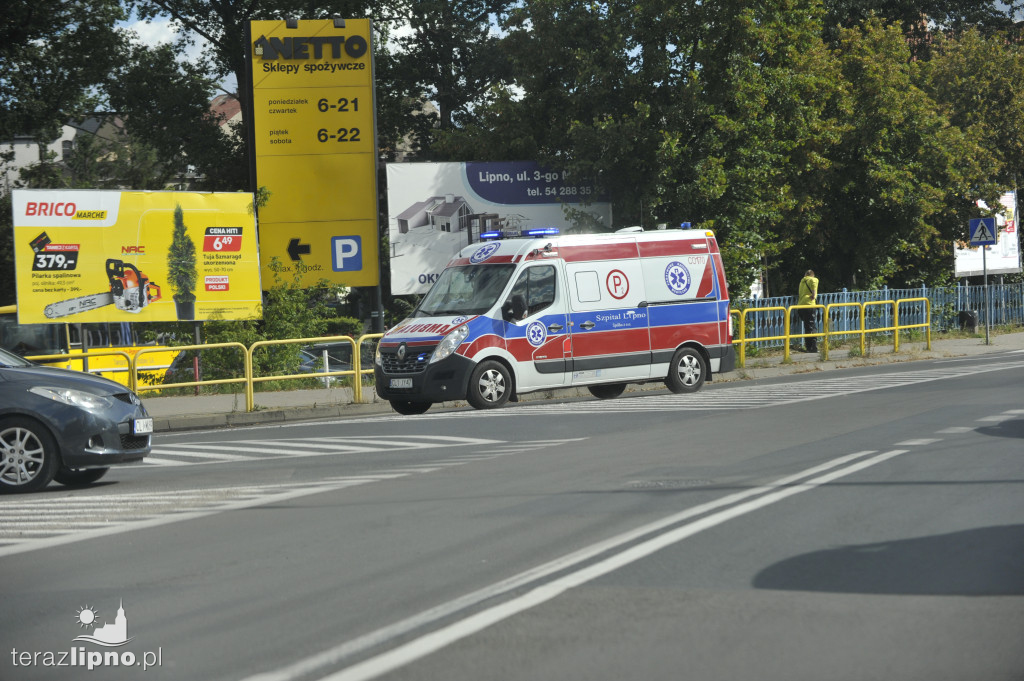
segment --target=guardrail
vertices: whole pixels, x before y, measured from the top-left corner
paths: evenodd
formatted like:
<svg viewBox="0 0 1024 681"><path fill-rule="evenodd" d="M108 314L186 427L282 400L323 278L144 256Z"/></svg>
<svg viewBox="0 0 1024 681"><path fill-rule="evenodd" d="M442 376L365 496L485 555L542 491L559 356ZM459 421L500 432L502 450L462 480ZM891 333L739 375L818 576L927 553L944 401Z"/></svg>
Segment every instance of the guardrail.
<svg viewBox="0 0 1024 681"><path fill-rule="evenodd" d="M822 358L828 360L830 338L849 335L859 335L861 355L866 352L866 336L870 333L892 333L894 353L899 352L900 332L918 328L926 329L927 350L931 350L931 321L903 324L899 322L901 306L917 303L924 303L926 312L924 319L931 320L931 301L925 297L895 300L805 305L762 307L752 307L741 310L731 309L730 314L739 316L739 335L732 341L738 348L737 363L739 367L745 366L747 345L754 342L784 340L784 361L790 361L791 340L812 337L822 337ZM748 314L785 312L783 335L746 338ZM823 310L823 320L822 331L813 334L791 333L792 312L803 309ZM834 330L831 326L831 321L835 316L833 312L845 308L857 308L859 328ZM886 312L891 308L892 325L867 328L868 307L884 305ZM878 317L887 320L889 315L883 314Z"/></svg>
<svg viewBox="0 0 1024 681"><path fill-rule="evenodd" d="M247 412L255 410L255 385L262 382L335 377L353 377L353 401L363 402L363 378L373 374L373 368L362 368L362 347L365 343L379 340L384 334L363 334L357 339L344 336L258 341L249 346L236 342L165 347L140 348L133 357L122 351L99 351L73 355L59 354L28 357L33 360L81 359L93 356L122 356L129 370L129 388L136 392L227 384L244 384ZM900 306L923 302L926 312L924 319L931 320L931 301L926 297L896 300L765 307L751 307L743 310L731 309L730 314L739 317L739 334L732 342L738 349L738 367L745 366L747 344L779 340L784 341L784 361L790 361L791 340L812 337L823 337L822 351L824 359L828 359L830 339L841 336L859 335L861 355L865 353L867 333L893 333L893 353L899 351L900 331L922 328L926 330L927 348L931 349L931 322L900 324ZM170 349L180 352L210 350L220 348L236 348L241 354L241 375L236 377L140 386L138 379L139 358L149 353L164 352ZM352 369L281 375L255 376L253 358L255 352L262 348L290 344L347 343L352 345ZM782 335L747 338L748 316L772 312L785 312ZM813 334L791 333L792 312L801 309L814 309L823 311L823 327L821 332ZM830 324L835 312L844 308L856 308L860 328L834 330ZM891 311L892 325L867 328L868 308L882 306ZM887 320L890 315L884 314L878 318Z"/></svg>
<svg viewBox="0 0 1024 681"><path fill-rule="evenodd" d="M384 334L363 334L357 340L349 336L338 336L260 341L247 346L237 342L174 346L177 351L200 351L221 348L237 348L241 354L240 361L241 375L236 377L160 384L151 386L140 386L137 381L138 357L158 349L141 349L134 358L125 357L129 362L134 390L141 391L229 384L244 384L247 412L255 410L255 384L270 381L283 381L314 378L353 377L353 397L355 402L363 402L363 376L373 375L373 368L362 368L362 347L364 343L380 339ZM255 375L253 357L262 348L294 344L311 344L316 343L349 343L352 348L352 368L343 370L329 370L307 373L259 376Z"/></svg>
<svg viewBox="0 0 1024 681"><path fill-rule="evenodd" d="M200 380L195 381L145 386L138 385L137 374L139 365L138 360L139 356L166 349L164 348L144 348L139 350L133 359L131 366L131 376L136 392L148 390L155 391L165 389L214 385L244 383L251 386L251 375L243 359L248 353L247 347L239 342L224 342L226 343L203 344L180 346L173 346L176 351L183 352L193 350L200 351L221 348L237 348L242 352L243 360L243 376L235 378Z"/></svg>
<svg viewBox="0 0 1024 681"><path fill-rule="evenodd" d="M34 361L39 361L43 362L52 361L61 361L68 360L75 361L84 360L91 357L113 356L122 357L125 361L125 371L129 371L129 389L135 391L136 379L136 375L132 368L132 358L127 352L118 350L98 350L81 353L67 354L34 355L25 358ZM117 369L112 368L106 368L101 371L111 372ZM85 370L83 361L83 371Z"/></svg>

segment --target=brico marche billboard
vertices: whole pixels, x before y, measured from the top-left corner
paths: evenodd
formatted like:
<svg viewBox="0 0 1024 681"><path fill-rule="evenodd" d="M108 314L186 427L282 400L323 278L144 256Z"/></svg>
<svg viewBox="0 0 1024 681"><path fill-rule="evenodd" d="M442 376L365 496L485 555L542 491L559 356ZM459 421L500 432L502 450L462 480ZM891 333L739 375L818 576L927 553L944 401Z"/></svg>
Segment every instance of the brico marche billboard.
<svg viewBox="0 0 1024 681"><path fill-rule="evenodd" d="M19 323L226 320L259 318L261 302L260 268L251 193L133 192L82 190L13 190L14 253Z"/></svg>

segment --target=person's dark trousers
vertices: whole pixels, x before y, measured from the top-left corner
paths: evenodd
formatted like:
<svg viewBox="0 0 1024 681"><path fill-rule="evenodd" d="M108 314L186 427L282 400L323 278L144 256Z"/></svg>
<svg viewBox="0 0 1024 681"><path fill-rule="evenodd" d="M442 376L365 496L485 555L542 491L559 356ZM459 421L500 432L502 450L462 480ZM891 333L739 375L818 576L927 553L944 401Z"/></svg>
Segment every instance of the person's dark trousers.
<svg viewBox="0 0 1024 681"><path fill-rule="evenodd" d="M817 330L816 327L816 309L800 309L798 311L802 322L803 334L815 334ZM817 352L817 340L814 336L804 338L805 346L807 352Z"/></svg>

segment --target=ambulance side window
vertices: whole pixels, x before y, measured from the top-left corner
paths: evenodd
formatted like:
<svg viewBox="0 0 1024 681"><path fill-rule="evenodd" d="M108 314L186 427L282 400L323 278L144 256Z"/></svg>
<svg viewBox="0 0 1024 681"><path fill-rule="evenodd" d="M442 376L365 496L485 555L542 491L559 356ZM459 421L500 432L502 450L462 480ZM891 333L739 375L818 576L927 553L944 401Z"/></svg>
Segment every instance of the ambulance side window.
<svg viewBox="0 0 1024 681"><path fill-rule="evenodd" d="M556 272L554 266L544 266L531 267L522 272L511 291L511 295L523 295L527 304L527 316L531 316L553 304L555 297Z"/></svg>

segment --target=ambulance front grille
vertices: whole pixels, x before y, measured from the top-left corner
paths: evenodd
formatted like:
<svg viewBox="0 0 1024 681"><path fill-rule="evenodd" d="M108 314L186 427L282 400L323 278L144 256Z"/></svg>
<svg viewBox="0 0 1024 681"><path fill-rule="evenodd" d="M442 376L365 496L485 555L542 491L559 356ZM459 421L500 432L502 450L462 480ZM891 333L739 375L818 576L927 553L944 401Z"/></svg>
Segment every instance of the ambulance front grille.
<svg viewBox="0 0 1024 681"><path fill-rule="evenodd" d="M403 359L399 360L395 351L387 352L382 352L381 358L383 371L387 374L414 374L424 371L434 348L430 347L417 347L415 352L409 347Z"/></svg>

